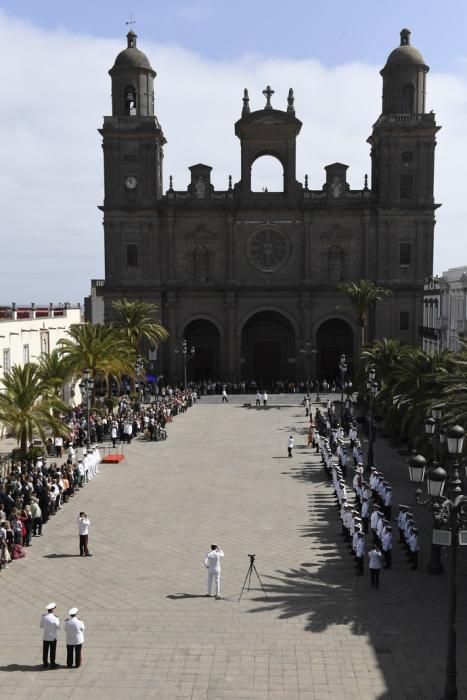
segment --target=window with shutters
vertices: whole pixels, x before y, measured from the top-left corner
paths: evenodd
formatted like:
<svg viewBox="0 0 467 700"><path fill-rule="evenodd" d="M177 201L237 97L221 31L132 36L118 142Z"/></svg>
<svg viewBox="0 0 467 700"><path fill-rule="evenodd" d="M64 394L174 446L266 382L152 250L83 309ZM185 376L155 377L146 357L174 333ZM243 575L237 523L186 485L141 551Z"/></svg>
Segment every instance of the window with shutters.
<svg viewBox="0 0 467 700"><path fill-rule="evenodd" d="M193 249L193 279L197 282L207 282L209 278L209 252L206 246L198 245Z"/></svg>
<svg viewBox="0 0 467 700"><path fill-rule="evenodd" d="M339 245L332 245L328 252L328 280L332 282L341 282L344 278L344 251Z"/></svg>

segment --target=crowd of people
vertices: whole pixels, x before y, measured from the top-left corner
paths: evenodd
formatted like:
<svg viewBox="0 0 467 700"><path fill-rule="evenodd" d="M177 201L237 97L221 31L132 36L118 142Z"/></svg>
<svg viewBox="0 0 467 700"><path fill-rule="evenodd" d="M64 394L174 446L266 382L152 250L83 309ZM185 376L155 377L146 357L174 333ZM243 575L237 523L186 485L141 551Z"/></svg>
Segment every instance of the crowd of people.
<svg viewBox="0 0 467 700"><path fill-rule="evenodd" d="M68 432L65 438L52 434L47 441L44 454L34 454L24 462L15 462L7 477L0 480L0 570L11 562L24 557L34 538L42 536L44 525L87 484L99 474L99 466L102 457L98 445L103 445L107 441L115 445L118 440L130 443L138 435L150 440L157 439L158 431L165 428L177 415L185 411L197 401L197 391L168 388L158 401L148 405L130 399L126 396L121 397L113 411L91 411L89 418L89 437L87 429L87 413L83 406L74 407L63 419Z"/></svg>
<svg viewBox="0 0 467 700"><path fill-rule="evenodd" d="M373 466L364 474L363 455L356 422L353 415L353 406L347 402L342 408L342 425L338 419L334 404L328 400L326 410L322 412L318 407L313 417L306 395L304 399L305 410L310 422L308 433L308 445L315 448L320 457L326 473L332 484L342 530L342 535L355 559L357 574L363 576L365 559L368 554L371 583L375 588L379 588L379 571L384 566L387 570L392 567L393 536L392 531L392 488L381 470ZM399 541L405 545L412 570L418 568L418 530L415 526L414 519L407 506L401 505L397 520L399 531ZM346 479L347 469L351 453L354 469L351 488Z"/></svg>

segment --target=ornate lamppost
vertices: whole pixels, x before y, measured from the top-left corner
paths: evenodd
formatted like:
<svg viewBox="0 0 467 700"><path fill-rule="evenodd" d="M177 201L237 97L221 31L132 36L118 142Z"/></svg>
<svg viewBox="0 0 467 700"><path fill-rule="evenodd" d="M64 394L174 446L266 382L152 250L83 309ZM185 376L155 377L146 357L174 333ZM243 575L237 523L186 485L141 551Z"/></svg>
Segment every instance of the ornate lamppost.
<svg viewBox="0 0 467 700"><path fill-rule="evenodd" d="M306 387L307 393L308 395L310 390L311 368L311 361L313 356L317 354L317 350L313 348L311 341L307 341L304 347L300 349L300 353L305 356L307 364L307 378ZM317 401L319 398L317 395Z"/></svg>
<svg viewBox="0 0 467 700"><path fill-rule="evenodd" d="M144 368L144 364L142 356L138 354L136 357L135 367L135 371L138 383L138 391L140 406L143 402L143 394L141 378L143 373Z"/></svg>
<svg viewBox="0 0 467 700"><path fill-rule="evenodd" d="M82 380L79 385L81 393L85 396L86 400L87 414L87 429L86 448L90 449L91 444L90 437L90 419L91 399L92 393L94 386L94 380L89 369L83 369L83 376Z"/></svg>
<svg viewBox="0 0 467 700"><path fill-rule="evenodd" d="M187 380L187 362L190 358L194 358L196 350L194 346L192 346L188 349L187 343L186 339L183 339L182 342L181 352L183 357L184 383L184 389L186 393L188 385ZM180 353L180 349L176 348L174 353L179 354Z"/></svg>
<svg viewBox="0 0 467 700"><path fill-rule="evenodd" d="M457 639L456 628L457 606L457 549L459 544L467 544L467 498L462 493L462 482L459 475L459 456L462 452L465 431L461 426L457 425L446 432L449 453L455 456L451 469L451 477L448 483L450 498L445 498L443 502L438 505L436 519L439 530L436 534L445 540L444 544L450 546L449 563L449 584L446 676L444 692L446 700L451 700L458 697L457 684Z"/></svg>

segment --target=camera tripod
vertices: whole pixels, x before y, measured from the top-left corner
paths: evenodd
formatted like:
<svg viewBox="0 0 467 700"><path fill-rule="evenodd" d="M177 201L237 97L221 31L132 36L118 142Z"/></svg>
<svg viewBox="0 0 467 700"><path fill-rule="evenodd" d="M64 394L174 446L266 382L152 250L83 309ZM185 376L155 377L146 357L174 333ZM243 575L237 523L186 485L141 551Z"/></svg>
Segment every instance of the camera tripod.
<svg viewBox="0 0 467 700"><path fill-rule="evenodd" d="M248 554L250 559L250 563L243 585L240 593L239 600L240 601L246 586L248 592L250 591L251 583L251 577L253 572L255 573L260 585L267 600L268 598L260 577L258 573L254 562L256 555L254 554Z"/></svg>

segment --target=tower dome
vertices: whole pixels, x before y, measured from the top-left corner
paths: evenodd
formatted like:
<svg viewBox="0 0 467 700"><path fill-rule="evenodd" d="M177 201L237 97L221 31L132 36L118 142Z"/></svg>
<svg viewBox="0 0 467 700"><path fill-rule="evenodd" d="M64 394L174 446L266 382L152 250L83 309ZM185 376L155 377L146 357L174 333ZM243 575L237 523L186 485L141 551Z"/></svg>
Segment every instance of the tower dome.
<svg viewBox="0 0 467 700"><path fill-rule="evenodd" d="M383 79L383 114L398 114L419 115L425 112L426 75L429 70L419 50L410 44L410 30L405 28L400 31L400 45L391 52L384 67L381 71Z"/></svg>
<svg viewBox="0 0 467 700"><path fill-rule="evenodd" d="M127 48L120 52L117 56L113 67L109 72L112 76L112 72L119 69L139 68L153 71L149 61L149 60L145 54L137 48L137 35L131 30L127 35Z"/></svg>
<svg viewBox="0 0 467 700"><path fill-rule="evenodd" d="M412 64L413 65L426 66L425 62L421 53L418 49L410 44L410 39L411 31L405 27L400 33L401 38L400 42L400 46L393 50L388 57L385 68L391 66Z"/></svg>

